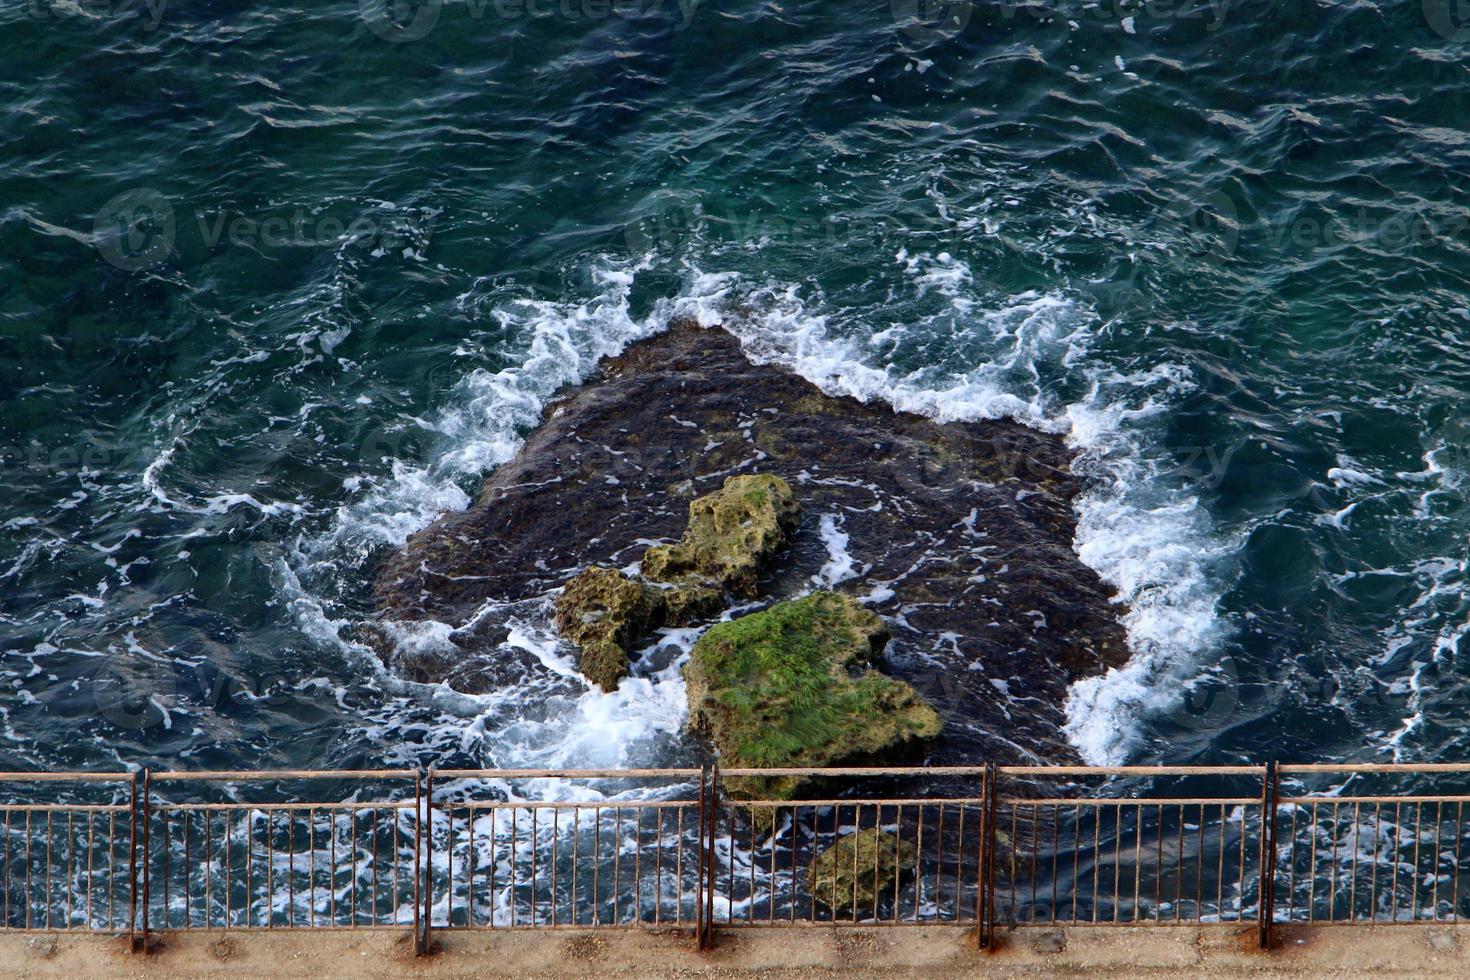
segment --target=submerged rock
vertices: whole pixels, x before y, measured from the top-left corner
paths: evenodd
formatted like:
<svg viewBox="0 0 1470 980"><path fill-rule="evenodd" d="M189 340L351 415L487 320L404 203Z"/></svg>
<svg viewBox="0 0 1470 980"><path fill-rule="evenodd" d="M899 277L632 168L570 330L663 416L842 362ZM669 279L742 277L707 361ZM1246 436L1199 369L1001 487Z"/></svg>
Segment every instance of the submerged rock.
<svg viewBox="0 0 1470 980"><path fill-rule="evenodd" d="M837 913L851 913L855 909L859 917L872 911L882 895L889 893L901 876L914 870L918 851L913 843L900 840L896 835L873 828L849 833L816 856L808 869L807 886L812 897Z"/></svg>
<svg viewBox="0 0 1470 980"><path fill-rule="evenodd" d="M890 638L882 619L849 597L823 591L715 626L699 638L684 669L692 729L708 734L720 751L721 765L728 768L817 768L900 755L938 734L943 724L935 710L906 682L885 676L869 667ZM798 777L740 777L724 781L735 797L788 800L805 781Z"/></svg>
<svg viewBox="0 0 1470 980"><path fill-rule="evenodd" d="M732 475L769 474L785 479L802 502L799 528L788 548L755 575L760 593L780 600L835 586L887 620L893 634L882 668L917 687L947 721L928 758L941 763L1060 761L1075 758L1061 733L1063 705L1070 682L1126 660L1124 635L1104 584L1073 553L1074 501L1083 484L1070 470L1072 454L1058 436L1007 421L937 422L878 403L826 395L811 383L771 363L769 348L755 364L730 332L685 321L603 363L595 375L551 404L517 456L493 472L468 510L446 514L383 559L373 586L384 636L432 637L434 642L377 644L398 674L475 693L542 677L541 689L579 695L578 681L556 676L524 644L507 638L546 620L557 590L588 566L625 567L638 561L651 544L678 541L688 528L690 500L718 491ZM630 652L666 663L672 654L643 647Z"/></svg>

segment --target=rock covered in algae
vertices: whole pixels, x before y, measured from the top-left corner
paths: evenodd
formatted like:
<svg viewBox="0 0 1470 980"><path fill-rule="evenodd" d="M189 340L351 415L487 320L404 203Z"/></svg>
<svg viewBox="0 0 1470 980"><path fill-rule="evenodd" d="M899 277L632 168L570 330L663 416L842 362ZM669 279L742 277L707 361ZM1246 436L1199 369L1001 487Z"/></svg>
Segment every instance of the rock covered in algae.
<svg viewBox="0 0 1470 980"><path fill-rule="evenodd" d="M559 696L576 698L581 682L551 674L536 653L512 639L519 623L535 620L573 576L592 565L620 569L637 563L651 542L678 540L688 526L690 500L717 491L731 474L766 473L785 478L801 495L802 528L760 577L760 590L777 600L800 596L842 566L841 584L887 621L893 634L884 669L919 687L940 712L965 723L948 725L927 755L934 763L966 765L981 757L1009 765L1080 761L1063 732L1076 681L1122 664L1130 654L1121 623L1128 610L1110 600L1113 590L1077 557L1077 504L1085 478L1072 470L1074 453L1059 435L1000 418L945 422L895 410L883 400L831 395L779 365L769 347L750 357L734 334L681 318L664 331L602 361L587 382L554 398L514 459L491 472L468 509L446 513L398 547L374 557L372 644L394 672L404 678L474 694L517 688L533 676ZM749 333L742 313L729 324L759 348L760 331Z"/></svg>
<svg viewBox="0 0 1470 980"><path fill-rule="evenodd" d="M653 628L660 617L657 591L615 569L593 566L579 574L568 583L556 604L556 624L561 635L579 648L579 669L589 681L610 692L628 672L628 648Z"/></svg>
<svg viewBox="0 0 1470 980"><path fill-rule="evenodd" d="M808 870L807 885L813 898L838 913L856 911L859 917L873 909L881 896L890 893L896 881L916 866L917 849L913 843L900 840L896 835L873 828L847 834L814 858Z"/></svg>
<svg viewBox="0 0 1470 980"><path fill-rule="evenodd" d="M593 565L570 580L556 602L555 623L560 634L578 647L578 668L587 680L610 693L629 672L629 650L653 631L664 626L682 626L718 614L723 600L716 590L695 585L661 587L633 578L618 570Z"/></svg>
<svg viewBox="0 0 1470 980"><path fill-rule="evenodd" d="M901 752L937 735L943 725L937 712L908 684L872 670L870 664L889 639L888 629L880 618L852 598L823 590L710 628L695 645L684 669L692 728L710 735L726 767L823 767ZM805 780L789 776L780 778L742 777L726 780L726 788L738 798L789 799Z"/></svg>
<svg viewBox="0 0 1470 980"><path fill-rule="evenodd" d="M788 542L799 521L800 507L788 482L769 473L730 477L717 492L697 498L689 504L689 523L679 543L650 547L642 559L642 573L651 580L676 583L692 581L711 583L742 597L754 597L759 573Z"/></svg>
<svg viewBox="0 0 1470 980"><path fill-rule="evenodd" d="M730 477L719 490L689 503L689 523L679 543L649 547L642 560L648 582L602 566L589 567L570 580L556 601L556 624L561 635L579 648L579 669L587 680L606 691L613 691L629 670L629 651L653 631L664 626L683 626L715 616L723 606L722 589L744 596L754 595L757 575L789 541L799 519L800 508L788 483L779 477L755 474Z"/></svg>

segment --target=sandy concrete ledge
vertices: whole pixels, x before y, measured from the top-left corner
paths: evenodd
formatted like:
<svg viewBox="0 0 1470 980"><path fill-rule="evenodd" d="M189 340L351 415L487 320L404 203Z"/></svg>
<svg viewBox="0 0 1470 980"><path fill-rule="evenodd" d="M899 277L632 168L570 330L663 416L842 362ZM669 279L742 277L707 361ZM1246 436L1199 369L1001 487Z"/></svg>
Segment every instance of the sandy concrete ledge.
<svg viewBox="0 0 1470 980"><path fill-rule="evenodd" d="M647 930L435 934L436 953L416 959L409 934L395 931L164 934L151 953L130 953L124 939L58 934L0 934L0 976L27 978L130 977L274 978L483 977L761 977L782 978L1037 976L1250 976L1255 977L1470 976L1470 927L1413 926L1284 930L1279 948L1266 953L1254 948L1255 930L1231 928L1084 928L1016 931L1005 935L1002 948L989 954L974 949L974 932L954 927L871 929L817 927L738 930L721 934L717 950L700 955L688 934Z"/></svg>

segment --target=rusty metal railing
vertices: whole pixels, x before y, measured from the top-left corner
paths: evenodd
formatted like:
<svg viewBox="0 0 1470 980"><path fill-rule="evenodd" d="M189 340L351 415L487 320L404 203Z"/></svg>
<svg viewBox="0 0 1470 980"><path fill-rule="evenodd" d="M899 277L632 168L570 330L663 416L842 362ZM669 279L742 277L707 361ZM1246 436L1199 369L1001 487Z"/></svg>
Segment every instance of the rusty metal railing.
<svg viewBox="0 0 1470 980"><path fill-rule="evenodd" d="M136 905L135 882L136 782L132 773L0 773L0 792L12 793L15 786L28 787L24 801L0 800L4 836L0 838L0 864L3 868L3 895L0 899L0 926L6 929L39 930L80 929L121 933L131 931Z"/></svg>
<svg viewBox="0 0 1470 980"><path fill-rule="evenodd" d="M412 928L418 949L428 950L434 930L664 927L691 931L707 949L719 930L801 924L966 925L989 947L1006 931L1041 926L1253 926L1266 947L1282 925L1455 922L1470 914L1470 882L1460 883L1469 834L1470 764L1270 766L844 768L840 769L420 770L0 774L0 929L126 932L138 947L162 931Z"/></svg>
<svg viewBox="0 0 1470 980"><path fill-rule="evenodd" d="M501 770L433 770L429 775L431 861L425 912L433 928L553 929L643 924L703 927L699 894L703 831L709 813L710 771L697 769L545 771Z"/></svg>
<svg viewBox="0 0 1470 980"><path fill-rule="evenodd" d="M145 938L151 931L321 928L412 927L418 935L424 845L421 832L422 778L417 770L359 771L181 772L144 773L141 800L139 928ZM285 788L332 785L337 792L325 794Z"/></svg>

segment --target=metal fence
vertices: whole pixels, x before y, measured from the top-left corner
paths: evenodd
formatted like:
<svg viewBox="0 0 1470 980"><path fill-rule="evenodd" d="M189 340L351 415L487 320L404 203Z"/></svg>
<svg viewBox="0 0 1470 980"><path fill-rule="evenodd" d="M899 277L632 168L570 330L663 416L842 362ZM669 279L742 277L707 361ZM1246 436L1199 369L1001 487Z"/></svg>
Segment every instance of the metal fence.
<svg viewBox="0 0 1470 980"><path fill-rule="evenodd" d="M1249 924L1267 946L1278 924L1457 922L1470 908L1459 874L1466 855L1470 765L1206 767L964 767L823 769L427 770L0 774L2 929L127 932L139 946L155 931L403 927L426 949L432 930L667 927L692 930L707 947L718 930L800 924L967 925L989 946L1002 930L1061 925L1147 926Z"/></svg>

